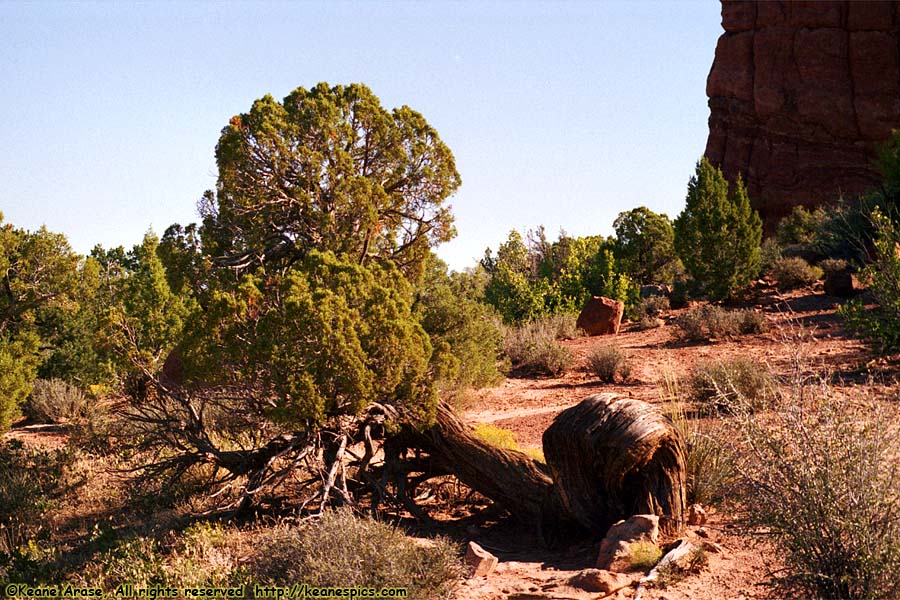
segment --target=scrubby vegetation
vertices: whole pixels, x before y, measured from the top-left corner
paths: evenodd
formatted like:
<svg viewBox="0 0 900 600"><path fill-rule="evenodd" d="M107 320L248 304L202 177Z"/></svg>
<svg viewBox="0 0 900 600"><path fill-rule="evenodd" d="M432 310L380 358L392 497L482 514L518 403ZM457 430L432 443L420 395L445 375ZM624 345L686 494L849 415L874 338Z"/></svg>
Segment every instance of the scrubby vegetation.
<svg viewBox="0 0 900 600"><path fill-rule="evenodd" d="M777 388L777 382L766 365L749 358L738 357L734 358L701 363L694 367L688 380L689 396L692 400L704 406L720 410L730 410L741 404L742 410L755 411L766 407L775 397Z"/></svg>
<svg viewBox="0 0 900 600"><path fill-rule="evenodd" d="M517 326L507 327L504 337L504 350L514 368L522 372L549 375L559 375L571 366L573 359L571 351L557 343L557 339L564 339L574 333L574 317L543 317Z"/></svg>
<svg viewBox="0 0 900 600"><path fill-rule="evenodd" d="M893 222L876 210L872 215L877 233L874 243L874 261L864 269L862 273L877 304L877 308L873 310L866 307L862 300L857 299L842 308L842 313L847 320L849 326L860 333L881 351L890 352L900 349L900 256L897 249L900 241L900 231Z"/></svg>
<svg viewBox="0 0 900 600"><path fill-rule="evenodd" d="M627 353L619 347L614 345L597 347L588 354L588 369L604 383L613 383L618 378L623 381L627 380L631 373L631 367Z"/></svg>
<svg viewBox="0 0 900 600"><path fill-rule="evenodd" d="M773 414L759 417L739 412L732 429L736 438L737 466L748 503L748 526L765 528L784 551L789 570L781 577L782 583L816 597L837 598L895 597L900 591L900 584L895 576L900 563L900 521L895 516L900 508L900 480L895 451L898 443L896 414L887 414L884 407L864 399L849 401L826 384L797 382Z"/></svg>
<svg viewBox="0 0 900 600"><path fill-rule="evenodd" d="M772 266L771 272L781 290L789 290L811 285L816 281L822 278L824 273L822 268L815 266L810 266L805 259L797 257L790 257L777 259Z"/></svg>
<svg viewBox="0 0 900 600"><path fill-rule="evenodd" d="M707 341L711 339L768 332L769 324L764 315L755 311L747 309L730 311L714 305L702 305L682 314L675 322L679 338L685 341Z"/></svg>

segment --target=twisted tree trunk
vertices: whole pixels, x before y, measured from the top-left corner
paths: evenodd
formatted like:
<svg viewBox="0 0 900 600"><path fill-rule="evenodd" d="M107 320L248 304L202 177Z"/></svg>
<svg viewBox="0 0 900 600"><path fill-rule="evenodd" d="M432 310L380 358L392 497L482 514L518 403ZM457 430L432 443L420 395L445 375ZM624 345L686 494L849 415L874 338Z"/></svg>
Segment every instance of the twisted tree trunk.
<svg viewBox="0 0 900 600"><path fill-rule="evenodd" d="M472 428L462 422L447 405L440 405L434 426L415 439L415 445L427 451L441 468L456 475L463 483L505 507L514 515L534 525L547 542L571 529L573 523L601 537L612 523L634 514L649 513L660 515L663 528L674 532L683 526L685 509L685 451L680 435L670 420L646 403L609 394L598 394L587 398L577 405L562 412L544 434L543 443L548 469L521 452L497 448L477 438Z"/></svg>
<svg viewBox="0 0 900 600"><path fill-rule="evenodd" d="M664 530L677 531L683 527L685 510L685 447L680 435L671 420L647 403L610 394L597 394L560 413L543 435L544 452L555 483L555 489L568 514L591 531L603 535L610 526L618 520L636 514L655 514L661 516L660 525Z"/></svg>

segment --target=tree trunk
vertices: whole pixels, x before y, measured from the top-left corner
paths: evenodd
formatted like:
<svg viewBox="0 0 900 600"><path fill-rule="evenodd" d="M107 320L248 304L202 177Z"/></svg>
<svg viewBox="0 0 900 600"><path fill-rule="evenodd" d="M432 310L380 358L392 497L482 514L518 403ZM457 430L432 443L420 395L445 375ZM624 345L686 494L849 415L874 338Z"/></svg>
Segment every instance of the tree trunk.
<svg viewBox="0 0 900 600"><path fill-rule="evenodd" d="M544 434L544 450L550 471L521 452L501 449L484 442L443 403L439 407L435 424L410 444L426 450L441 468L456 475L463 483L508 509L512 514L534 525L548 543L569 533L574 523L602 537L611 523L634 514L649 513L660 515L663 528L676 531L683 526L685 498L684 446L674 425L649 404L608 394L587 397L579 404L562 412Z"/></svg>
<svg viewBox="0 0 900 600"><path fill-rule="evenodd" d="M544 452L554 480L556 492L567 512L583 526L602 536L614 522L635 514L659 514L662 530L673 532L683 528L685 509L685 447L680 435L671 420L647 403L610 394L597 394L560 413L543 435Z"/></svg>
<svg viewBox="0 0 900 600"><path fill-rule="evenodd" d="M502 505L519 518L540 525L541 521L561 511L553 490L553 483L549 475L541 465L522 452L498 448L478 438L471 427L461 421L448 405L441 403L438 408L435 424L424 433L424 446L441 468L447 472L452 473L464 484Z"/></svg>

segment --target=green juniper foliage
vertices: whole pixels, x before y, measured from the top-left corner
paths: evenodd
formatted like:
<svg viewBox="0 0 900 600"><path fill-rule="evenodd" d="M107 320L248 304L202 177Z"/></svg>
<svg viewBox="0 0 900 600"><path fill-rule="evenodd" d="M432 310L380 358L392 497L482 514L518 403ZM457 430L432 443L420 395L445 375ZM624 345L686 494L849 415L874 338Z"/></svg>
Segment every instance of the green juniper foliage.
<svg viewBox="0 0 900 600"><path fill-rule="evenodd" d="M758 215L751 207L744 185L740 178L734 183L732 193L720 169L713 167L705 157L698 162L695 173L689 181L685 208L675 221L675 247L686 269L710 299L718 300L728 298L747 285L758 270L762 225Z"/></svg>
<svg viewBox="0 0 900 600"><path fill-rule="evenodd" d="M671 284L680 265L674 249L674 230L671 220L664 214L658 214L642 206L619 214L613 225L616 237L614 254L622 269L640 284Z"/></svg>

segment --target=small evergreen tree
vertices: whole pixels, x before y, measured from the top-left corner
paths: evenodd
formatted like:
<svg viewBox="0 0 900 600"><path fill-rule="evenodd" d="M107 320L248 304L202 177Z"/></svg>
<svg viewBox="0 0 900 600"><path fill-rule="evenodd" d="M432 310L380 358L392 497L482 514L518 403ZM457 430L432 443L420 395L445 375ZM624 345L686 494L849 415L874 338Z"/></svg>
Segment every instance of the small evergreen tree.
<svg viewBox="0 0 900 600"><path fill-rule="evenodd" d="M674 248L674 232L671 220L664 214L658 214L642 206L619 214L613 225L616 237L614 253L619 264L633 279L642 284L672 284L675 272L679 267Z"/></svg>
<svg viewBox="0 0 900 600"><path fill-rule="evenodd" d="M704 157L698 162L694 176L689 181L685 208L675 221L675 249L690 274L706 296L714 300L727 298L748 284L758 270L762 229L761 219L751 207L746 190L739 176L729 194L729 186L720 169L714 166Z"/></svg>

